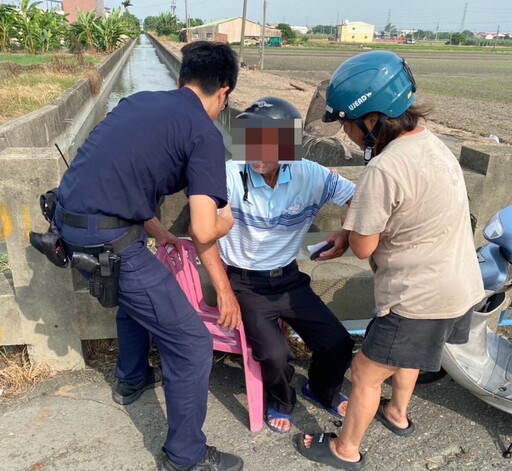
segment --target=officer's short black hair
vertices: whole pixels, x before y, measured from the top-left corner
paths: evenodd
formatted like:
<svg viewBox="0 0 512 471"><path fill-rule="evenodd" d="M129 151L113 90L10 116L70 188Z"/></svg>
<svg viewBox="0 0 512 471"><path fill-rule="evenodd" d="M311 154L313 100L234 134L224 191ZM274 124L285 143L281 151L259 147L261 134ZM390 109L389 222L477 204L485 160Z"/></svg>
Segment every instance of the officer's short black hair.
<svg viewBox="0 0 512 471"><path fill-rule="evenodd" d="M235 88L238 74L238 59L237 54L233 51L229 45L223 43L203 41L198 41L186 45L181 49L182 55L182 63L179 76L180 85L183 86L187 84L198 86L206 96L212 96L219 88L228 86L230 92Z"/></svg>

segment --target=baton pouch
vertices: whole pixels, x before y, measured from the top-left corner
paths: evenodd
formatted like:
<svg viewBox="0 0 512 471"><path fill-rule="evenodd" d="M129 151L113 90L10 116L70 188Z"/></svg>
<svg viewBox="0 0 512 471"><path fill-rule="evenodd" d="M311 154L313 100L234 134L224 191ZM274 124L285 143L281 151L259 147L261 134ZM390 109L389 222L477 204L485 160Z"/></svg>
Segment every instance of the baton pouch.
<svg viewBox="0 0 512 471"><path fill-rule="evenodd" d="M92 296L96 297L101 305L106 308L116 307L118 304L118 292L121 258L117 255L107 251L98 255L99 266L94 272L89 280L89 291Z"/></svg>
<svg viewBox="0 0 512 471"><path fill-rule="evenodd" d="M55 265L61 268L67 267L69 261L60 232L55 227L51 226L47 232L42 234L30 231L29 236L30 244L37 250L43 254Z"/></svg>

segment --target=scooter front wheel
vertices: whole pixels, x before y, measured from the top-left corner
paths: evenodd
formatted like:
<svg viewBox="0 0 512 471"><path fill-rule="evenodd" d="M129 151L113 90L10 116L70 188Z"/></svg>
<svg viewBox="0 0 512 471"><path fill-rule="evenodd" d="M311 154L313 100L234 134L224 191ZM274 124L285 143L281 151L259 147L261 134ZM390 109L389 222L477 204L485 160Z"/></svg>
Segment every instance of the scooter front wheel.
<svg viewBox="0 0 512 471"><path fill-rule="evenodd" d="M435 372L431 372L420 370L420 372L417 380L417 384L427 384L432 383L438 381L444 377L447 373L442 367L439 371Z"/></svg>

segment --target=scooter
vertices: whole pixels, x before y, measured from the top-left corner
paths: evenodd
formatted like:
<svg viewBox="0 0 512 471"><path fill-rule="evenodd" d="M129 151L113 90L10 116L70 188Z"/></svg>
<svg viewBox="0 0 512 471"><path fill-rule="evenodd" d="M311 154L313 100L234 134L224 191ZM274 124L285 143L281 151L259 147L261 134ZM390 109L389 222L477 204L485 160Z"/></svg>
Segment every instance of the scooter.
<svg viewBox="0 0 512 471"><path fill-rule="evenodd" d="M488 404L512 415L512 342L495 333L495 327L499 324L511 301L512 275L512 204L497 212L484 228L483 234L488 243L477 250L477 254L486 294L484 300L476 306L473 314L470 334L468 343L461 345L446 344L443 352L442 367L457 383ZM512 443L502 455L506 458L512 458Z"/></svg>

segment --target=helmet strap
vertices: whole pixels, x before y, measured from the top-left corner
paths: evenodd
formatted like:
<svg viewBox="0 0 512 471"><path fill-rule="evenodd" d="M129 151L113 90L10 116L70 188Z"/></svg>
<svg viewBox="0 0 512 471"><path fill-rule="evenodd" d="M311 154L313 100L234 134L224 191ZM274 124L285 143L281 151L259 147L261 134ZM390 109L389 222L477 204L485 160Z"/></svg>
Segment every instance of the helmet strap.
<svg viewBox="0 0 512 471"><path fill-rule="evenodd" d="M378 138L382 130L384 124L388 118L383 114L379 114L378 119L370 133L365 123L363 118L359 118L355 120L355 123L359 128L363 134L364 144L365 142L364 157L364 164L367 165L371 159L373 155L373 151L377 143Z"/></svg>

